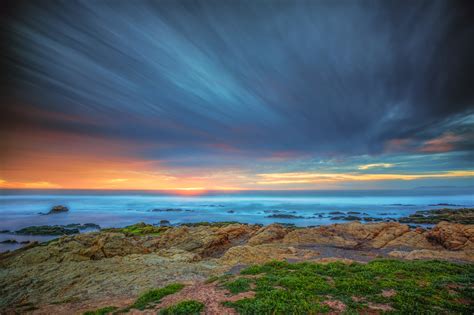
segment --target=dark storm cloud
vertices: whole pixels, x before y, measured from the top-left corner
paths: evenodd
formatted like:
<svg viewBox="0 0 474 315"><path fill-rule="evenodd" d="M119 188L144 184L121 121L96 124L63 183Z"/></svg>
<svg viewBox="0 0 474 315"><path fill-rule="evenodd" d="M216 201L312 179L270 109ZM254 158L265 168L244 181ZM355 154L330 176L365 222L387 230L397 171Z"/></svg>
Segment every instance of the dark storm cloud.
<svg viewBox="0 0 474 315"><path fill-rule="evenodd" d="M447 1L215 1L170 1L52 2L28 2L12 8L2 28L7 35L6 48L2 54L6 71L2 105L5 109L1 128L8 129L21 124L35 129L131 140L170 146L165 153L159 146L140 152L146 157L165 157L222 152L230 154L294 151L324 155L374 154L383 152L392 141L406 140L400 150L415 150L431 139L456 139L459 145L450 149L472 149L474 88L473 9L469 2ZM457 138L441 138L447 134L454 134Z"/></svg>

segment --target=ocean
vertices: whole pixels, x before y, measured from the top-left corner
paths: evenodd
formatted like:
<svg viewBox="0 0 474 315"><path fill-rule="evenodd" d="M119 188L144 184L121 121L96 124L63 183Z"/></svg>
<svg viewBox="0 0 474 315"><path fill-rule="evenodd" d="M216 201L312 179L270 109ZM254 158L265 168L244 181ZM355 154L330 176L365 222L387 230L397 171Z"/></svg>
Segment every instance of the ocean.
<svg viewBox="0 0 474 315"><path fill-rule="evenodd" d="M441 188L435 189L394 190L300 191L249 191L227 192L208 192L200 194L179 194L163 191L111 191L89 190L0 190L0 230L14 231L31 225L64 225L74 223L94 223L104 227L119 227L141 222L157 224L162 220L167 220L172 224L208 221L236 221L244 223L257 223L266 225L273 223L290 223L299 226L312 226L339 223L344 221L333 219L331 212L358 212L360 217L397 218L409 215L419 210L442 208L451 208L474 207L474 196L473 189L460 189ZM23 240L46 240L52 237L33 237L2 233L0 237L0 242L12 238L19 242ZM70 210L66 213L43 215L56 205L66 205ZM17 248L20 244L0 244L0 251ZM293 215L297 218L275 218L271 215Z"/></svg>

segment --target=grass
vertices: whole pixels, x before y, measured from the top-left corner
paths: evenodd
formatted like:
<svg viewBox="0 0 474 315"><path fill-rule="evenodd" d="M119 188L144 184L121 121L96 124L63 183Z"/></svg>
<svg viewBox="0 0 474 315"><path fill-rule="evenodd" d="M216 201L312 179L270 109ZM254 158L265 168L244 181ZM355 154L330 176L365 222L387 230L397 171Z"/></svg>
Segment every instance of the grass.
<svg viewBox="0 0 474 315"><path fill-rule="evenodd" d="M240 275L227 282L224 286L239 292L250 290L250 280L255 282L255 297L243 299L235 302L225 302L226 305L234 308L241 314L311 314L327 312L331 310L324 302L330 300L338 300L346 305L345 313L349 314L369 312L369 305L377 304L390 307L393 314L470 314L474 313L474 264L464 265L438 261L416 261L376 260L366 264L355 263L348 265L339 262L326 264L306 263L291 264L284 262L272 262L267 264L252 266L242 271ZM382 292L390 291L395 293L383 296ZM249 280L246 275L254 275L253 279Z"/></svg>
<svg viewBox="0 0 474 315"><path fill-rule="evenodd" d="M162 298L168 295L173 294L181 290L185 285L177 283L175 284L171 284L162 288L158 289L153 289L148 291L143 294L132 304L130 308L133 308L141 310L151 306L153 304L159 303Z"/></svg>
<svg viewBox="0 0 474 315"><path fill-rule="evenodd" d="M250 289L250 285L252 282L252 280L247 278L239 278L235 280L230 282L225 283L225 287L233 294L237 294L243 292L249 291Z"/></svg>
<svg viewBox="0 0 474 315"><path fill-rule="evenodd" d="M200 302L192 300L188 300L177 303L177 304L167 308L160 310L159 315L199 315L204 308L204 304Z"/></svg>
<svg viewBox="0 0 474 315"><path fill-rule="evenodd" d="M175 283L164 287L159 289L154 289L147 291L138 297L136 301L131 305L125 308L119 309L116 307L111 306L83 313L83 315L104 315L113 312L113 314L117 314L126 313L132 309L136 309L143 310L151 307L155 304L158 304L163 297L179 292L184 286L183 284Z"/></svg>
<svg viewBox="0 0 474 315"><path fill-rule="evenodd" d="M155 226L141 222L136 224L124 227L125 228L112 228L102 229L102 231L107 232L112 232L123 233L126 235L134 236L153 235L158 235L167 230L169 228L167 227Z"/></svg>
<svg viewBox="0 0 474 315"><path fill-rule="evenodd" d="M117 307L109 306L107 307L103 307L105 308L98 309L94 311L88 311L82 314L85 315L105 315L115 311L116 309L117 311Z"/></svg>

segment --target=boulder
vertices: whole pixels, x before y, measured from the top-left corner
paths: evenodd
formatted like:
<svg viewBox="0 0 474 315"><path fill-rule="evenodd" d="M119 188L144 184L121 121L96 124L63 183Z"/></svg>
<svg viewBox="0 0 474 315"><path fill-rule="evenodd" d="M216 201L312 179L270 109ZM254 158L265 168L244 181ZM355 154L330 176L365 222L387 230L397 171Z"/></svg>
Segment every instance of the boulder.
<svg viewBox="0 0 474 315"><path fill-rule="evenodd" d="M384 248L402 247L406 247L416 249L442 249L443 247L439 245L435 244L427 240L426 235L427 231L421 228L415 228L417 229L411 230L392 240L385 244Z"/></svg>
<svg viewBox="0 0 474 315"><path fill-rule="evenodd" d="M281 225L277 224L273 224L260 228L255 234L255 235L250 238L248 242L249 245L257 245L274 242L283 239L289 230Z"/></svg>
<svg viewBox="0 0 474 315"><path fill-rule="evenodd" d="M449 250L474 250L474 225L466 225L447 222L444 221L439 223L432 229L426 234L426 238L431 242L435 244L438 244Z"/></svg>

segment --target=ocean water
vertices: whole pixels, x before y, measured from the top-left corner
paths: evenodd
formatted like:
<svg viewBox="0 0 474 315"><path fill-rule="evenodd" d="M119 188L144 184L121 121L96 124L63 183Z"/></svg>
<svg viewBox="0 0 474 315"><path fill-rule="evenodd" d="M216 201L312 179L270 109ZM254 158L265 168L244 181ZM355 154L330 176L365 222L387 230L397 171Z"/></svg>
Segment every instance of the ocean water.
<svg viewBox="0 0 474 315"><path fill-rule="evenodd" d="M14 231L24 227L35 225L63 225L73 223L95 223L103 227L120 227L143 221L148 223L157 224L162 220L168 220L172 224L206 221L237 221L245 223L257 223L266 225L272 223L291 223L297 226L309 226L331 224L344 221L332 220L331 212L359 212L361 217L397 218L409 215L417 211L447 207L451 208L474 207L474 189L441 189L435 190L416 189L412 190L386 191L381 190L363 191L252 191L225 193L213 192L197 195L181 195L160 191L153 192L145 191L101 191L69 190L64 191L44 190L0 190L0 230ZM0 242L7 239L15 239L19 241L36 239L43 241L51 237L33 237L2 233L0 237ZM67 213L48 215L40 214L48 212L54 205L65 205L71 210ZM304 217L296 219L269 218L273 214L287 214ZM0 244L0 251L17 248L21 244Z"/></svg>

